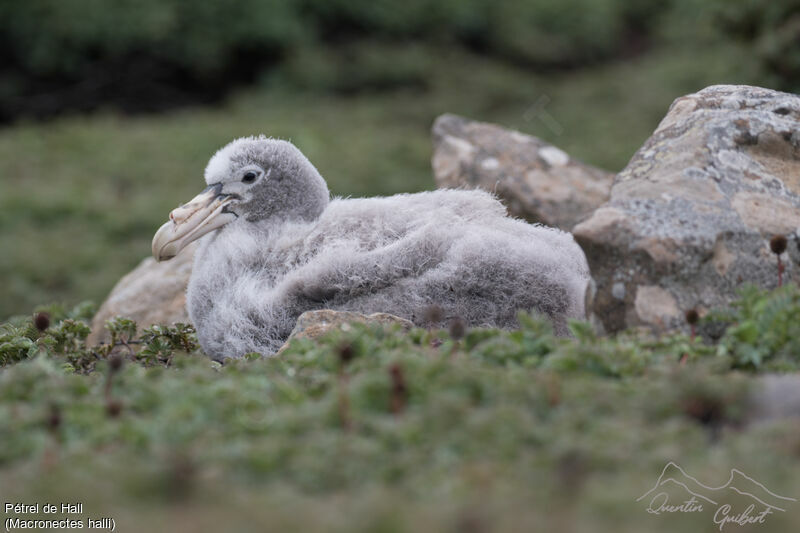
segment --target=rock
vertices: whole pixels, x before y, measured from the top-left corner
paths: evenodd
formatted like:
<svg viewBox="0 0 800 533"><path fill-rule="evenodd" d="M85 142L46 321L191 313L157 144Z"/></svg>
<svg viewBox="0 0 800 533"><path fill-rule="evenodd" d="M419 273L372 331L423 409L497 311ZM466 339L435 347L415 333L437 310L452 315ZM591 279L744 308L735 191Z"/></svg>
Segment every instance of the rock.
<svg viewBox="0 0 800 533"><path fill-rule="evenodd" d="M315 339L337 328L345 330L353 323L381 325L386 326L398 324L406 331L410 330L414 325L410 321L388 313L375 313L367 315L355 312L322 309L302 313L298 319L296 324L289 337L277 353L279 354L287 348L292 340L306 338Z"/></svg>
<svg viewBox="0 0 800 533"><path fill-rule="evenodd" d="M528 221L541 223L568 231L578 222L588 216L607 199L614 174L583 164L559 149L537 138L491 124L475 122L448 113L439 117L433 125L434 154L432 164L437 186L441 188L480 188L496 193L507 207L510 214Z"/></svg>
<svg viewBox="0 0 800 533"><path fill-rule="evenodd" d="M746 282L773 288L777 283L777 257L769 250L769 238L778 233L791 238L783 260L787 270L783 280L797 279L799 255L795 233L800 222L800 96L750 86L714 86L676 100L659 126L615 180L609 201L573 229L573 234L586 253L594 279L593 313L607 331L614 332L630 326L647 326L657 330L685 327L684 312L695 307L702 313L712 307L726 307L736 296L736 289Z"/></svg>
<svg viewBox="0 0 800 533"><path fill-rule="evenodd" d="M92 331L87 340L88 345L95 345L109 341L109 333L104 327L105 321L116 316L121 316L135 320L140 329L153 324L162 324L171 325L177 322L191 323L185 307L186 299L186 290L191 272L196 243L192 243L172 260L158 263L151 257L144 259L136 268L121 279L113 289L94 317L91 325Z"/></svg>

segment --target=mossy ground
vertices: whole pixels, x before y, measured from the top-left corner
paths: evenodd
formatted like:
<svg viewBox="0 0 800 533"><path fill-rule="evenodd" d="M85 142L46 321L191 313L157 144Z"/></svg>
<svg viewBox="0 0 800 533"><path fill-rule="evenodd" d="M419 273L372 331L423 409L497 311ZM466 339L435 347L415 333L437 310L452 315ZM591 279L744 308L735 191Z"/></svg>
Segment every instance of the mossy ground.
<svg viewBox="0 0 800 533"><path fill-rule="evenodd" d="M731 325L715 344L679 335L656 337L632 331L614 338L596 338L586 324L573 323L574 339L555 339L547 323L523 315L519 331L470 330L458 341L445 331L382 329L356 325L318 340L298 339L278 358L251 357L218 365L195 350L187 330L151 329L136 345L124 320L113 324L123 367L114 371L107 348L85 348L81 342L79 307L70 322L55 308L49 329L40 332L23 317L5 325L0 350L9 350L8 341L22 337L33 341L31 349L0 371L0 483L5 501L42 502L81 501L88 516L114 516L120 531L258 531L277 528L290 531L715 531L712 512L652 516L637 498L650 489L669 460L711 485L724 483L732 467L744 471L778 494L800 497L800 421L796 419L754 420L750 400L759 372L797 369L800 289L789 287L768 294L752 288L726 317ZM789 508L751 531L792 531L800 524L800 509ZM76 365L76 357L92 360L92 365Z"/></svg>

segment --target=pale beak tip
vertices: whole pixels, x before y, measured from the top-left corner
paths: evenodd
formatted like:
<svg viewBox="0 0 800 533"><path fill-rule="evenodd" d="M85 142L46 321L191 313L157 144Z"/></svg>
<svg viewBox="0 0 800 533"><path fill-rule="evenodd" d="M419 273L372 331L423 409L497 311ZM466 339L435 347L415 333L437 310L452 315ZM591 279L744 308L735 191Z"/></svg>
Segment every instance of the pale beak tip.
<svg viewBox="0 0 800 533"><path fill-rule="evenodd" d="M171 240L170 236L172 232L173 222L165 222L159 229L154 236L151 247L152 255L157 262L159 262L170 259L175 255L169 256L164 253Z"/></svg>

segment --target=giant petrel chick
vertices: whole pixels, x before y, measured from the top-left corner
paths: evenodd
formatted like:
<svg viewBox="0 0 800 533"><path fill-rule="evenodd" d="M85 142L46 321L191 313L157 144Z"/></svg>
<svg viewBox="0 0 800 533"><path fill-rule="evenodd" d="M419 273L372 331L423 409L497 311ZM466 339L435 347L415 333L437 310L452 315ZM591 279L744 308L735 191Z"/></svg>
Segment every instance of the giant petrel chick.
<svg viewBox="0 0 800 533"><path fill-rule="evenodd" d="M153 239L153 254L159 262L173 257L192 241L200 239L187 292L187 307L203 350L215 359L238 358L249 352L274 353L287 338L301 312L325 308L366 313L389 312L423 326L427 307L435 305L442 309L442 322L458 316L469 326L515 327L520 309L549 316L557 334L567 334L567 319L584 317L584 295L589 278L586 258L569 233L509 218L502 204L489 193L476 190L442 190L374 198L331 198L325 181L315 167L292 143L263 137L236 139L213 155L205 171L206 189L188 203L172 211Z"/></svg>

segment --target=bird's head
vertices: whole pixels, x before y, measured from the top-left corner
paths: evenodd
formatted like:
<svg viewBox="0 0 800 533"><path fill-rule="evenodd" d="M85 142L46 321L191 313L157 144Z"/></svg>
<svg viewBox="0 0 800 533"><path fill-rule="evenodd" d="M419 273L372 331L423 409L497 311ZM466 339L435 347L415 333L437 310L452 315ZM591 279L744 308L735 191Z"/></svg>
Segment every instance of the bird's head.
<svg viewBox="0 0 800 533"><path fill-rule="evenodd" d="M194 198L171 212L168 220L155 234L152 245L153 256L159 261L170 259L188 244L206 234L234 221L238 223L258 223L267 220L314 220L323 212L329 200L329 193L324 180L304 155L290 142L260 136L236 139L221 149L210 159L205 171L206 188Z"/></svg>

